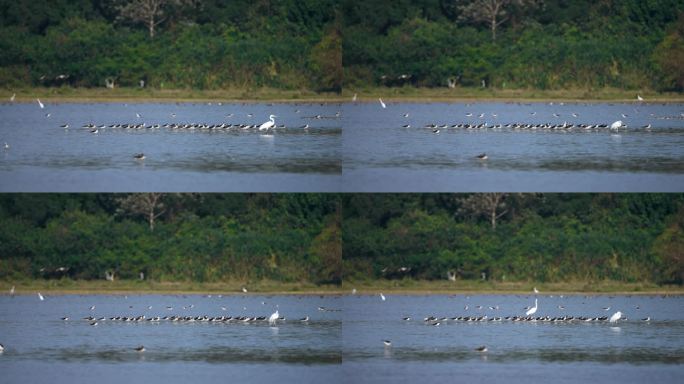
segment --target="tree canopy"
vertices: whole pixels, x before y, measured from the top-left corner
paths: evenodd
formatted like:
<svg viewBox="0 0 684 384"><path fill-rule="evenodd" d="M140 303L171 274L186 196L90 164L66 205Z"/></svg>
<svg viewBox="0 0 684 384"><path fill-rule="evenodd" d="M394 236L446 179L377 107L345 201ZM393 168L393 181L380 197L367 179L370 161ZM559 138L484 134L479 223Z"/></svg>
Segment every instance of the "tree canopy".
<svg viewBox="0 0 684 384"><path fill-rule="evenodd" d="M339 198L335 195L304 194L68 194L2 194L0 198L0 279L71 277L75 279L104 279L107 271L114 272L116 278L136 279L142 271L147 278L159 281L188 281L211 282L234 279L249 280L269 279L288 282L339 283L341 272Z"/></svg>
<svg viewBox="0 0 684 384"><path fill-rule="evenodd" d="M627 282L682 283L684 279L684 260L682 256L684 217L684 197L680 194L424 194L369 195L343 195L343 258L345 279L366 279L410 277L424 279L446 279L449 271L461 279L480 279L483 274L494 281L528 281L551 282L612 280ZM492 221L492 217L497 217L496 225Z"/></svg>

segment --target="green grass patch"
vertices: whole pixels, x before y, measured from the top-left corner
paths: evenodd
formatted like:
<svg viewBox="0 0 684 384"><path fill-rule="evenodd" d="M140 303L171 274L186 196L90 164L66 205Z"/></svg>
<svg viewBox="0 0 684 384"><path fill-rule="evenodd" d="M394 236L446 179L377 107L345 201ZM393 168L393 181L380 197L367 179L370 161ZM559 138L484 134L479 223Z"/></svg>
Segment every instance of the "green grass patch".
<svg viewBox="0 0 684 384"><path fill-rule="evenodd" d="M234 281L207 283L183 281L176 282L160 281L116 280L112 282L103 280L81 280L63 279L45 280L37 279L35 280L9 281L0 281L0 292L7 295L11 287L15 286L15 294L34 294L38 292L45 294L149 294L154 293L161 294L165 293L174 294L192 293L211 294L243 294L242 287L246 287L248 293L265 294L340 294L340 287L335 285L317 285L305 282L291 283L283 283L271 280L249 281Z"/></svg>

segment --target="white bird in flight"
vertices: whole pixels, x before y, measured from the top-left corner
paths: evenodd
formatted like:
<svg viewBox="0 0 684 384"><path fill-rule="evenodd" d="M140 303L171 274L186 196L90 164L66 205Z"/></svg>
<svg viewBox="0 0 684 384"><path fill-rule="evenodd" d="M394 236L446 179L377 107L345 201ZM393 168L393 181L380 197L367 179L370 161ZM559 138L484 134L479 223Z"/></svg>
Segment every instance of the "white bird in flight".
<svg viewBox="0 0 684 384"><path fill-rule="evenodd" d="M622 312L620 311L618 311L612 315L609 320L610 323L615 323L619 320L620 320L622 316Z"/></svg>
<svg viewBox="0 0 684 384"><path fill-rule="evenodd" d="M538 301L535 297L535 306L531 308L526 312L526 316L528 316L532 315L536 313L538 308Z"/></svg>
<svg viewBox="0 0 684 384"><path fill-rule="evenodd" d="M262 124L258 127L259 131L267 130L272 128L276 125L275 124L274 118L278 116L272 115L269 116L269 121Z"/></svg>
<svg viewBox="0 0 684 384"><path fill-rule="evenodd" d="M383 109L386 108L386 104L383 102L381 98L378 99L381 105L381 106Z"/></svg>
<svg viewBox="0 0 684 384"><path fill-rule="evenodd" d="M42 109L44 108L44 104L38 99L35 100L38 102L38 103L41 109Z"/></svg>

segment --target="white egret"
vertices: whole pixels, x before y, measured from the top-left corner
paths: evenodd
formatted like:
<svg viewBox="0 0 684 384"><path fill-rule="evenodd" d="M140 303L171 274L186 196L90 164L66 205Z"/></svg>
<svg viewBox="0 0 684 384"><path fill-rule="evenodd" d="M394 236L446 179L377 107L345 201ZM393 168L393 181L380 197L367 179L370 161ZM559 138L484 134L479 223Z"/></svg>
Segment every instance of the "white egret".
<svg viewBox="0 0 684 384"><path fill-rule="evenodd" d="M10 145L6 142L4 144L4 149L6 150L10 149Z"/></svg>
<svg viewBox="0 0 684 384"><path fill-rule="evenodd" d="M272 115L269 116L269 121L262 124L258 127L259 131L262 131L270 129L274 127L275 125L275 123L274 118L278 116Z"/></svg>
<svg viewBox="0 0 684 384"><path fill-rule="evenodd" d="M614 122L610 125L610 129L613 130L619 130L619 128L627 126L620 120Z"/></svg>
<svg viewBox="0 0 684 384"><path fill-rule="evenodd" d="M622 312L618 311L611 316L609 320L610 323L615 323L619 320L620 320L622 316Z"/></svg>
<svg viewBox="0 0 684 384"><path fill-rule="evenodd" d="M357 101L357 94L355 93L352 98L352 101L355 102Z"/></svg>
<svg viewBox="0 0 684 384"><path fill-rule="evenodd" d="M40 301L44 301L44 299L43 295L39 292L38 291L38 296L40 300Z"/></svg>
<svg viewBox="0 0 684 384"><path fill-rule="evenodd" d="M15 286L12 286L10 290L10 295L13 296L14 296L15 292Z"/></svg>
<svg viewBox="0 0 684 384"><path fill-rule="evenodd" d="M248 290L244 287L242 287L242 292L244 293L248 293Z"/></svg>
<svg viewBox="0 0 684 384"><path fill-rule="evenodd" d="M270 323L268 324L275 325L277 320L278 320L280 316L279 315L279 311L277 310L269 317L268 322Z"/></svg>
<svg viewBox="0 0 684 384"><path fill-rule="evenodd" d="M526 316L528 316L532 315L536 313L538 308L538 301L535 297L535 306L531 308L526 312Z"/></svg>
<svg viewBox="0 0 684 384"><path fill-rule="evenodd" d="M381 106L383 109L386 108L386 104L383 102L381 98L378 99L381 105Z"/></svg>
<svg viewBox="0 0 684 384"><path fill-rule="evenodd" d="M38 103L41 109L42 109L44 108L44 104L38 99L35 100L38 102Z"/></svg>
<svg viewBox="0 0 684 384"><path fill-rule="evenodd" d="M15 101L16 93L14 93L10 98L10 102L14 102Z"/></svg>
<svg viewBox="0 0 684 384"><path fill-rule="evenodd" d="M357 292L356 288L353 288L352 291L352 295L355 295Z"/></svg>
<svg viewBox="0 0 684 384"><path fill-rule="evenodd" d="M533 290L535 294L539 294L539 292L537 288L535 287L533 287Z"/></svg>
<svg viewBox="0 0 684 384"><path fill-rule="evenodd" d="M382 301L385 301L386 299L386 297L382 294L384 293L380 293L379 295Z"/></svg>
<svg viewBox="0 0 684 384"><path fill-rule="evenodd" d="M643 101L644 100L638 93L637 98L638 101Z"/></svg>

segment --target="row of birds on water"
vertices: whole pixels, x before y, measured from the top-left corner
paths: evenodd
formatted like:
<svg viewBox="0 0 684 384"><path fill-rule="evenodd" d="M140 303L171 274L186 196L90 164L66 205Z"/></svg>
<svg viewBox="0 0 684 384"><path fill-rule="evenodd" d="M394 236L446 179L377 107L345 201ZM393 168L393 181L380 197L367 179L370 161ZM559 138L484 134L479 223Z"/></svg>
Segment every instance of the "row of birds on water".
<svg viewBox="0 0 684 384"><path fill-rule="evenodd" d="M579 316L559 316L555 317L547 316L513 316L497 317L499 316L489 317L487 315L479 316L469 316L443 317L429 316L424 318L422 322L432 326L438 326L448 321L457 322L501 322L505 321L516 322L523 322L560 323L583 322L588 323L592 322L597 323L605 322L614 323L618 320L624 321L629 320L620 311L612 316L599 316L595 317ZM403 317L402 320L407 321L411 321L412 317ZM650 322L650 317L640 319L644 322Z"/></svg>
<svg viewBox="0 0 684 384"><path fill-rule="evenodd" d="M103 124L97 125L93 123L85 123L81 128L87 129L92 133L98 133L102 130L108 129L139 130L155 130L163 128L175 131L192 131L196 130L205 131L216 131L241 130L245 131L257 129L260 132L271 132L277 129L285 129L289 128L285 124L277 125L274 119L276 115L270 115L269 121L259 124L227 123L214 124L204 123L171 123L157 124L135 123L129 123ZM303 124L297 128L306 130L310 128L310 124ZM65 130L70 128L70 124L64 124L59 126Z"/></svg>
<svg viewBox="0 0 684 384"><path fill-rule="evenodd" d="M274 326L278 321L283 322L287 321L286 317L280 315L277 310L270 316L209 316L205 315L189 316L176 315L166 316L157 316L147 317L146 315L130 316L124 315L122 316L100 317L91 316L83 317L82 320L88 321L91 326L96 326L105 321L114 322L139 323L155 323L162 322L185 323L216 323L227 324L231 323L236 324L252 324L267 323ZM295 321L299 323L308 323L310 319L309 315ZM70 317L62 317L61 320L66 321L70 321Z"/></svg>
<svg viewBox="0 0 684 384"><path fill-rule="evenodd" d="M617 131L628 127L623 121L617 121L611 124L599 123L600 124L569 123L565 122L561 124L547 123L540 123L536 124L524 123L490 124L486 123L474 124L467 123L449 124L436 124L432 123L424 125L422 128L431 129L433 133L438 134L445 129L470 130L488 130L499 131L503 130L518 131L555 131L568 132L572 131L583 132ZM649 132L652 128L651 124L647 124L640 128ZM401 128L412 128L411 124L404 124Z"/></svg>

